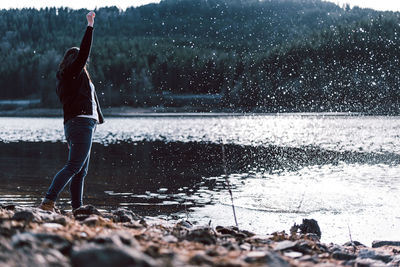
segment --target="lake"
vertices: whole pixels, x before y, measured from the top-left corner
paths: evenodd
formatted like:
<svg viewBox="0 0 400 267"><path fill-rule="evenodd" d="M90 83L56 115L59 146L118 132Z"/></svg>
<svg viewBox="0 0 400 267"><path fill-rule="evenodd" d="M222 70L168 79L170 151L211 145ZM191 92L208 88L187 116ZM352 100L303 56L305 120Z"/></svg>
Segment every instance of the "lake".
<svg viewBox="0 0 400 267"><path fill-rule="evenodd" d="M229 180L233 193L239 227L262 234L288 229L295 223L301 223L302 218L313 218L318 221L322 231L322 241L341 243L354 239L371 246L372 240L387 240L400 239L400 138L400 117L349 116L326 114L231 116L193 116L177 114L173 116L158 116L119 118L108 118L106 123L97 127L85 189L84 204L92 204L101 209L124 206L143 216L155 216L171 220L186 218L199 224L224 225L234 225L230 197L225 179ZM63 165L67 157L67 146L64 140L62 118L15 118L1 117L0 125L0 203L15 203L32 206L39 204L54 175ZM57 202L61 208L70 209L68 187Z"/></svg>

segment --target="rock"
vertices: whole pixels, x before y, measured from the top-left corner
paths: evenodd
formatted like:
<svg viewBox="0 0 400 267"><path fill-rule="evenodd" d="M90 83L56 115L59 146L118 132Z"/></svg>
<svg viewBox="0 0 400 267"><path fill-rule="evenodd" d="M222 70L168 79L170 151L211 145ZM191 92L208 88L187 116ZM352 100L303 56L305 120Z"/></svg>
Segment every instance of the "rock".
<svg viewBox="0 0 400 267"><path fill-rule="evenodd" d="M248 243L244 243L239 246L241 250L246 251L251 251L252 249L252 245Z"/></svg>
<svg viewBox="0 0 400 267"><path fill-rule="evenodd" d="M135 221L141 220L141 217L137 215L128 209L120 208L113 212L112 211L114 223L115 222L128 222L132 223Z"/></svg>
<svg viewBox="0 0 400 267"><path fill-rule="evenodd" d="M275 253L268 251L265 252L261 251L252 251L254 252L250 252L245 256L244 261L251 264L254 263L264 264L268 264L268 266L281 267L289 267L290 265L279 255Z"/></svg>
<svg viewBox="0 0 400 267"><path fill-rule="evenodd" d="M91 242L93 242L100 245L113 245L116 247L130 246L134 248L138 248L140 247L138 243L134 237L128 232L123 231L119 231L113 233L109 235L101 235L91 240Z"/></svg>
<svg viewBox="0 0 400 267"><path fill-rule="evenodd" d="M204 227L200 227L193 229L189 230L184 239L191 241L199 242L208 245L215 244L216 242L216 238L215 234L210 227L206 226Z"/></svg>
<svg viewBox="0 0 400 267"><path fill-rule="evenodd" d="M155 267L159 265L155 260L137 250L124 248L119 248L111 246L86 246L74 250L71 257L72 267L88 267L111 266L117 266L121 267L125 266L146 267Z"/></svg>
<svg viewBox="0 0 400 267"><path fill-rule="evenodd" d="M8 241L2 236L0 236L0 251L4 252L7 251L11 251L12 249L12 247Z"/></svg>
<svg viewBox="0 0 400 267"><path fill-rule="evenodd" d="M82 224L86 225L90 227L102 226L105 223L102 220L102 218L96 215L90 215L90 216L83 220L82 223Z"/></svg>
<svg viewBox="0 0 400 267"><path fill-rule="evenodd" d="M48 229L59 229L63 228L63 225L56 223L45 223L41 226Z"/></svg>
<svg viewBox="0 0 400 267"><path fill-rule="evenodd" d="M345 248L342 246L335 244L330 244L328 248L328 250L331 254L332 253L336 251L340 251L341 252L345 251Z"/></svg>
<svg viewBox="0 0 400 267"><path fill-rule="evenodd" d="M220 253L215 249L208 249L207 251L206 249L206 253L205 251L206 255L207 255L211 257L215 257L220 255Z"/></svg>
<svg viewBox="0 0 400 267"><path fill-rule="evenodd" d="M284 254L283 255L287 257L294 258L299 258L303 256L303 253L294 251L289 251L291 252L284 252Z"/></svg>
<svg viewBox="0 0 400 267"><path fill-rule="evenodd" d="M21 221L23 221L27 223L31 222L42 223L42 222L49 223L57 223L65 226L67 223L67 219L63 216L54 212L49 211L45 211L37 208L18 208L18 211L15 212L12 218L12 220Z"/></svg>
<svg viewBox="0 0 400 267"><path fill-rule="evenodd" d="M73 211L73 216L74 214L75 219L83 221L91 215L97 215L103 217L103 216L94 206L90 205L85 205L83 206L82 206Z"/></svg>
<svg viewBox="0 0 400 267"><path fill-rule="evenodd" d="M397 255L393 257L392 260L388 265L391 266L400 266L400 255Z"/></svg>
<svg viewBox="0 0 400 267"><path fill-rule="evenodd" d="M60 225L66 226L68 222L66 217L57 213L48 211L41 210L39 209L35 209L35 214L40 218L40 222L55 223L62 224Z"/></svg>
<svg viewBox="0 0 400 267"><path fill-rule="evenodd" d="M284 241L278 242L276 247L273 249L276 251L281 251L285 250L292 249L297 246L298 243L293 241L286 240Z"/></svg>
<svg viewBox="0 0 400 267"><path fill-rule="evenodd" d="M378 254L374 250L362 249L364 250L360 250L358 254L358 258L363 259L367 259L367 258L381 261L387 263L391 261L392 261L392 256L388 255L384 255Z"/></svg>
<svg viewBox="0 0 400 267"><path fill-rule="evenodd" d="M249 242L251 244L263 244L267 245L273 243L272 239L271 241L271 236L267 235L261 236L263 235L256 235L246 239L246 242Z"/></svg>
<svg viewBox="0 0 400 267"><path fill-rule="evenodd" d="M355 255L349 254L344 252L338 251L336 251L332 253L332 257L333 259L347 261L352 260L357 258L357 256Z"/></svg>
<svg viewBox="0 0 400 267"><path fill-rule="evenodd" d="M387 266L384 262L376 260L370 259L356 259L354 266L357 267L383 267Z"/></svg>
<svg viewBox="0 0 400 267"><path fill-rule="evenodd" d="M305 234L309 233L316 234L320 239L321 237L321 231L317 221L313 219L303 219L302 223L299 227L300 231L300 233Z"/></svg>
<svg viewBox="0 0 400 267"><path fill-rule="evenodd" d="M8 210L15 210L16 205L11 203L12 204L3 204L2 203L1 208Z"/></svg>
<svg viewBox="0 0 400 267"><path fill-rule="evenodd" d="M384 246L400 246L400 241L373 241L372 244L372 248L376 248Z"/></svg>
<svg viewBox="0 0 400 267"><path fill-rule="evenodd" d="M212 258L202 253L197 253L197 254L190 258L189 262L190 264L199 265L203 265L205 264L210 265L214 265L213 262Z"/></svg>
<svg viewBox="0 0 400 267"><path fill-rule="evenodd" d="M304 238L310 240L314 242L319 242L320 240L320 236L316 235L318 234L312 233L308 233L306 234L305 234Z"/></svg>
<svg viewBox="0 0 400 267"><path fill-rule="evenodd" d="M361 243L357 241L350 241L348 242L347 242L343 245L346 246L356 246L367 247Z"/></svg>
<svg viewBox="0 0 400 267"><path fill-rule="evenodd" d="M302 252L304 254L314 254L313 249L310 244L306 241L298 241L296 246L292 249L299 252Z"/></svg>
<svg viewBox="0 0 400 267"><path fill-rule="evenodd" d="M24 211L19 211L15 213L11 219L14 220L19 221L23 221L27 223L35 221L35 222L39 222L40 221L40 217L33 213L32 211L28 210L22 210Z"/></svg>
<svg viewBox="0 0 400 267"><path fill-rule="evenodd" d="M217 226L216 228L216 232L226 235L230 235L238 239L244 239L250 237L255 236L255 234L251 232L244 230L240 230L236 227L235 226L225 227L221 226Z"/></svg>
<svg viewBox="0 0 400 267"><path fill-rule="evenodd" d="M237 230L238 230L238 228L233 226L229 227L217 226L216 228L216 232L223 234L231 235L233 236L235 235Z"/></svg>
<svg viewBox="0 0 400 267"><path fill-rule="evenodd" d="M223 247L229 251L239 251L240 249L239 245L235 242L227 241L223 242L221 244L222 248Z"/></svg>
<svg viewBox="0 0 400 267"><path fill-rule="evenodd" d="M193 224L186 220L181 220L183 221L180 221L174 226L179 228L181 227L188 228L188 229L193 227Z"/></svg>
<svg viewBox="0 0 400 267"><path fill-rule="evenodd" d="M11 243L14 248L18 248L26 246L30 248L52 248L57 250L64 254L69 254L72 247L72 243L64 238L55 234L47 233L31 233L27 232L25 233L17 234L12 236Z"/></svg>
<svg viewBox="0 0 400 267"><path fill-rule="evenodd" d="M166 235L168 236L163 236L162 240L165 242L170 243L174 243L178 242L178 240L175 236L171 235Z"/></svg>
<svg viewBox="0 0 400 267"><path fill-rule="evenodd" d="M303 256L297 259L302 262L307 262L318 263L319 261L318 256L312 255L314 256L308 255L304 255L306 256Z"/></svg>
<svg viewBox="0 0 400 267"><path fill-rule="evenodd" d="M7 259L4 265L1 259L1 251L0 254L0 266L9 267L13 266L24 267L40 266L47 267L65 267L70 266L69 260L62 254L58 251L54 249L43 249L37 248L39 249L27 250L29 249L18 250L14 250L12 254L8 254Z"/></svg>

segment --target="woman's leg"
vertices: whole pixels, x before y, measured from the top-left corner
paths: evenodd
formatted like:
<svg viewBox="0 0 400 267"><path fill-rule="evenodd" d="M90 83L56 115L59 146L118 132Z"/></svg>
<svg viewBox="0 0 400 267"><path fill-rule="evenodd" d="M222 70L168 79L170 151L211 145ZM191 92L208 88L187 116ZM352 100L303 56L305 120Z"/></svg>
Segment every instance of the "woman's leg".
<svg viewBox="0 0 400 267"><path fill-rule="evenodd" d="M88 170L89 163L90 157L90 151L88 155L88 156L80 172L73 176L71 180L70 187L71 201L71 205L73 209L76 209L83 205L83 200L82 202L83 196L84 180L87 174Z"/></svg>
<svg viewBox="0 0 400 267"><path fill-rule="evenodd" d="M64 188L71 179L73 177L85 169L85 163L88 162L92 141L92 137L96 123L94 120L86 118L72 118L65 126L65 134L70 147L69 152L68 161L64 168L57 173L52 182L47 193L46 194L45 201L49 200L56 201L58 195Z"/></svg>

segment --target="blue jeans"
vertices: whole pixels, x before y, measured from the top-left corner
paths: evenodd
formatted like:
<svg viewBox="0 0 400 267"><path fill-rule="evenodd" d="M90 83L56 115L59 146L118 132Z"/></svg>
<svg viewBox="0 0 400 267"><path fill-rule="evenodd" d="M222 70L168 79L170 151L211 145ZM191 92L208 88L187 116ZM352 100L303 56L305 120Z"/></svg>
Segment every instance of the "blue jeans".
<svg viewBox="0 0 400 267"><path fill-rule="evenodd" d="M64 127L65 136L69 147L69 154L67 163L55 176L44 199L56 201L59 194L70 181L71 204L73 209L75 209L82 206L82 199L84 183L84 179L87 174L90 156L90 152L92 144L92 137L95 131L97 123L94 119L80 117L76 117L67 121Z"/></svg>

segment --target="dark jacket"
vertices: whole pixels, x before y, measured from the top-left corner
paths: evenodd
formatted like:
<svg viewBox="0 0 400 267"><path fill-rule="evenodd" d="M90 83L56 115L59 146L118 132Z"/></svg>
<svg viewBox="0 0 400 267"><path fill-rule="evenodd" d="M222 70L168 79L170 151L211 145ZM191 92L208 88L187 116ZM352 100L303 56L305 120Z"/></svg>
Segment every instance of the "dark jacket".
<svg viewBox="0 0 400 267"><path fill-rule="evenodd" d="M84 70L85 65L89 56L92 42L93 27L88 26L82 40L77 58L61 72L57 73L58 84L57 85L57 94L63 106L64 118L64 124L70 119L79 115L93 115L92 105L90 81L88 76ZM96 92L95 93L95 100L97 105L98 119L100 124L104 122L104 120L97 97Z"/></svg>

